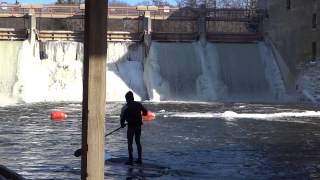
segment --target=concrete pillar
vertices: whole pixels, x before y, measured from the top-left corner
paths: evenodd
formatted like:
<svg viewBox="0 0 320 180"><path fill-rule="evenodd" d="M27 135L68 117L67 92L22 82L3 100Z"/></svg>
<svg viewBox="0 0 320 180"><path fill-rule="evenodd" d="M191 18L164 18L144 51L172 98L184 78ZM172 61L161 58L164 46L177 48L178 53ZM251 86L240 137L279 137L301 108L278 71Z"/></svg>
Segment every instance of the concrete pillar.
<svg viewBox="0 0 320 180"><path fill-rule="evenodd" d="M106 74L107 34L107 7L108 1L102 0L86 0L85 9L85 25L84 48L83 83L82 123L82 143L81 176L81 180L104 180L104 148L105 116L106 94Z"/></svg>
<svg viewBox="0 0 320 180"><path fill-rule="evenodd" d="M152 23L151 18L150 11L145 11L143 20L144 34L145 53L145 57L149 56L148 55L149 50L151 45L151 39L152 27Z"/></svg>
<svg viewBox="0 0 320 180"><path fill-rule="evenodd" d="M198 19L198 27L199 39L203 46L204 45L206 44L206 36L207 32L206 23L206 9L204 8L200 10L200 17Z"/></svg>
<svg viewBox="0 0 320 180"><path fill-rule="evenodd" d="M144 16L144 29L145 33L150 34L152 31L152 24L150 11L145 11Z"/></svg>
<svg viewBox="0 0 320 180"><path fill-rule="evenodd" d="M36 39L36 24L37 26L36 20L35 13L34 9L30 8L32 9L29 9L29 14L28 12L29 18L29 32L28 39L30 43L34 43Z"/></svg>
<svg viewBox="0 0 320 180"><path fill-rule="evenodd" d="M36 27L37 23L36 22L35 12L33 8L30 8L29 11L28 15L29 17L29 26L28 39L30 44L32 48L33 56L36 56Z"/></svg>

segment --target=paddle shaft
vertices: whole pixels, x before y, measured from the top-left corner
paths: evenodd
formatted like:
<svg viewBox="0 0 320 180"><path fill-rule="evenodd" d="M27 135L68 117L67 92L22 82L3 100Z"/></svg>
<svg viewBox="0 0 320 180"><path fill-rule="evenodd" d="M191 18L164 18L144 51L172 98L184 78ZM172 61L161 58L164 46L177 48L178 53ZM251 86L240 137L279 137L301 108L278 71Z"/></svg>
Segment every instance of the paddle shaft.
<svg viewBox="0 0 320 180"><path fill-rule="evenodd" d="M74 152L74 156L79 157L81 155L82 151L81 147L80 149L79 149ZM104 136L106 137L117 131L121 129L123 127L120 127L107 134Z"/></svg>
<svg viewBox="0 0 320 180"><path fill-rule="evenodd" d="M120 127L116 129L109 133L105 135L105 137L110 135L115 132L121 129L123 127Z"/></svg>

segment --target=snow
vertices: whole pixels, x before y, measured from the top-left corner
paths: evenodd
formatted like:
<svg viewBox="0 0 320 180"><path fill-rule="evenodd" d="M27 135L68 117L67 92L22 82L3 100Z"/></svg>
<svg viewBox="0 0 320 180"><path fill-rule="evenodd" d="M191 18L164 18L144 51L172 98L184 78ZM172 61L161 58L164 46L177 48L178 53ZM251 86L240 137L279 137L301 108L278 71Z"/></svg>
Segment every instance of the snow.
<svg viewBox="0 0 320 180"><path fill-rule="evenodd" d="M316 104L320 103L320 61L313 61L311 62L306 64L302 66L300 66L300 71L299 75L297 79L297 87L296 87L301 96L301 100L304 101L311 102Z"/></svg>

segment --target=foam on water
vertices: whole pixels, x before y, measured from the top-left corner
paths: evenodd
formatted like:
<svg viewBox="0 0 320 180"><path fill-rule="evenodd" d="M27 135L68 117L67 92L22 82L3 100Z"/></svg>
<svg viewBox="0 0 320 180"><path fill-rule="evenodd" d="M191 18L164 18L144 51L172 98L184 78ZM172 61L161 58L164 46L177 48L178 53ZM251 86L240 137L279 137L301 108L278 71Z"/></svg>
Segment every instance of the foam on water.
<svg viewBox="0 0 320 180"><path fill-rule="evenodd" d="M320 111L314 111L294 112L288 112L268 113L237 113L233 111L224 111L226 112L218 113L207 113L191 112L187 112L171 113L169 112L162 115L165 117L172 117L193 118L220 118L228 120L243 119L267 120L274 121L280 121L297 122L306 123L306 121L300 121L302 120L297 121L291 119L290 121L285 119L285 118L290 117L320 117Z"/></svg>

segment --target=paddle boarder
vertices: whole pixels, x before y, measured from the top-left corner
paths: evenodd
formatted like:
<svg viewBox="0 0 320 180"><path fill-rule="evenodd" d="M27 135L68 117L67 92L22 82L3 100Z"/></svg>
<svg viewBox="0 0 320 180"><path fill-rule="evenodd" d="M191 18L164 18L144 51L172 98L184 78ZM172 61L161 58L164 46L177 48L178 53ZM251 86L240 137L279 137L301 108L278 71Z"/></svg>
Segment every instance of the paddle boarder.
<svg viewBox="0 0 320 180"><path fill-rule="evenodd" d="M120 116L120 122L122 129L126 126L125 122L126 120L128 126L127 131L128 153L129 157L127 162L125 164L129 165L133 165L133 157L132 153L133 149L132 147L133 141L133 137L135 137L135 140L138 152L138 158L136 162L138 164L142 164L142 147L140 141L142 121L141 111L142 115L146 116L147 114L147 110L141 103L134 101L134 97L132 92L130 91L125 94L126 101L127 103L122 108Z"/></svg>

